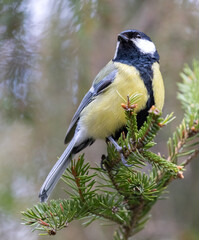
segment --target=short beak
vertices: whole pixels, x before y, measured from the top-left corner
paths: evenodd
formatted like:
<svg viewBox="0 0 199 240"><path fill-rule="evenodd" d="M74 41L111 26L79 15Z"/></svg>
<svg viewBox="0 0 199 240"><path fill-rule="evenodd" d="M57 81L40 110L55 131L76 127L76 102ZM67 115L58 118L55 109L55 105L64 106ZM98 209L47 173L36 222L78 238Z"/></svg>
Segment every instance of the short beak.
<svg viewBox="0 0 199 240"><path fill-rule="evenodd" d="M118 41L122 41L120 40L127 42L130 40L127 38L128 37L122 34L119 34L118 37Z"/></svg>

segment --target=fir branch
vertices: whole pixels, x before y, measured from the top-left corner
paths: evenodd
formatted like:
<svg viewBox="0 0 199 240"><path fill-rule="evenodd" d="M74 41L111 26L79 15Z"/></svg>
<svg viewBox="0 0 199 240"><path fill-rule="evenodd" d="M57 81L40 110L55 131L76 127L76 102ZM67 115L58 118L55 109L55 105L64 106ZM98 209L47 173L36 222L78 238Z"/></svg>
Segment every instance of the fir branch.
<svg viewBox="0 0 199 240"><path fill-rule="evenodd" d="M114 234L114 240L125 240L134 235L142 229L149 218L148 213L156 202L160 197L172 180L179 178L183 178L183 170L186 165L199 154L199 88L199 62L195 61L194 62L192 71L187 65L181 75L183 81L179 86L180 92L178 96L185 112L185 116L181 123L177 128L173 135L169 140L167 145L169 154L167 159L149 150L154 144L154 139L160 129L169 123L174 119L173 114L169 114L164 118L161 117L161 112L153 106L150 110L146 121L139 130L137 124L136 105L140 97L137 93L127 98L127 102L122 104L122 106L125 112L127 121L127 136L123 132L117 143L122 147L123 155L131 166L129 167L122 164L121 155L112 144L107 143L107 156L103 155L101 164L103 168L91 168L90 163L85 163L83 154L80 156L77 161L73 161L63 177L64 182L67 184L67 190L65 190L69 198L65 200L53 200L48 204L44 203L38 204L22 213L24 217L24 223L45 234L55 235L57 231L67 227L69 223L75 220L83 220L86 226L99 219L113 222L118 225L118 229ZM125 99L118 91L118 95L125 101ZM183 155L183 161L180 160ZM149 164L150 168L146 169Z"/></svg>
<svg viewBox="0 0 199 240"><path fill-rule="evenodd" d="M199 76L198 72L199 66L199 61L194 60L193 63L193 71L187 66L185 66L184 71L181 75L183 82L178 84L180 92L178 94L178 98L181 102L182 106L185 111L185 117L182 122L177 128L175 132L173 133L173 137L169 139L168 144L167 142L169 153L168 160L175 163L179 161L180 156L185 156L186 154L188 158L187 163L191 161L191 159L197 155L198 153L199 144L196 139L197 139L199 131L199 93L198 95L199 89ZM189 141L193 144L186 145Z"/></svg>
<svg viewBox="0 0 199 240"><path fill-rule="evenodd" d="M154 164L160 168L167 169L171 174L175 176L179 171L179 169L177 165L172 163L169 161L154 153L149 151L143 151L142 154L147 160L153 164Z"/></svg>

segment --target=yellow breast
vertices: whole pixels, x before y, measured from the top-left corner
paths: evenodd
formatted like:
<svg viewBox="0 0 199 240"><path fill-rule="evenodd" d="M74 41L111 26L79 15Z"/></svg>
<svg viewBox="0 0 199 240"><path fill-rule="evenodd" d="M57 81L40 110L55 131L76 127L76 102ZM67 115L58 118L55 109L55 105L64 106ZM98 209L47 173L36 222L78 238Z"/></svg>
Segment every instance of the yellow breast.
<svg viewBox="0 0 199 240"><path fill-rule="evenodd" d="M116 69L118 67L118 72L113 82L104 92L100 94L81 112L79 124L85 128L87 132L91 137L95 139L100 138L105 138L113 134L123 126L126 124L126 120L124 111L120 104L125 102L119 95L118 91L122 97L126 100L128 94L130 96L135 93L139 93L142 94L136 110L138 112L144 108L148 99L148 95L147 90L143 82L140 77L139 72L136 68L132 66L128 66L124 64L115 62ZM161 110L163 105L163 101L159 99L158 92L159 91L155 91L155 101L161 102L157 107ZM158 71L159 67L158 69L155 65L155 70L157 73L153 76L158 78L162 75ZM156 89L160 87L158 81L155 80L153 85Z"/></svg>

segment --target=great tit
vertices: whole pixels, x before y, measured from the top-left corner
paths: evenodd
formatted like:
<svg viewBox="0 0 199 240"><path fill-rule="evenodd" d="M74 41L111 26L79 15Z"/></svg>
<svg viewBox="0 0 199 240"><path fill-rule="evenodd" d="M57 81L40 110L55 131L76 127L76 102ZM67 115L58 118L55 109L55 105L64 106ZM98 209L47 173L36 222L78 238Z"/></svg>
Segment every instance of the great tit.
<svg viewBox="0 0 199 240"><path fill-rule="evenodd" d="M85 95L72 119L65 137L65 144L69 143L65 150L48 175L40 190L39 196L41 203L46 201L74 155L91 144L97 139L109 139L117 148L118 146L115 140L118 134L125 128L126 122L125 113L121 106L123 101L121 97L118 93L126 99L127 95L131 95L138 92L141 96L136 107L137 115L138 127L142 126L148 114L148 110L154 105L161 111L164 103L164 86L162 76L159 67L159 55L153 42L147 35L142 32L135 30L126 30L119 34L114 58L100 71L94 80L90 89Z"/></svg>

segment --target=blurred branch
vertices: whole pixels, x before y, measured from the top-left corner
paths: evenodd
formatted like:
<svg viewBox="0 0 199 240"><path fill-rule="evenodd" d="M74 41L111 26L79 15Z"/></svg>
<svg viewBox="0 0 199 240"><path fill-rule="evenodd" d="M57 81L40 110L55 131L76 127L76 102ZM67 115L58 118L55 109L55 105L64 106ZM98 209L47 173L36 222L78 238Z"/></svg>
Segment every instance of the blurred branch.
<svg viewBox="0 0 199 240"><path fill-rule="evenodd" d="M22 115L26 119L30 120L32 111L30 111L31 107L29 98L31 91L31 75L33 70L33 66L36 58L35 47L35 39L32 35L30 28L30 15L26 11L26 1L22 0L12 0L8 1L4 0L0 3L0 27L1 25L0 34L0 72L1 88L3 89L3 93L0 97L1 101L0 107L4 110L6 116L11 119L17 116L21 118Z"/></svg>

